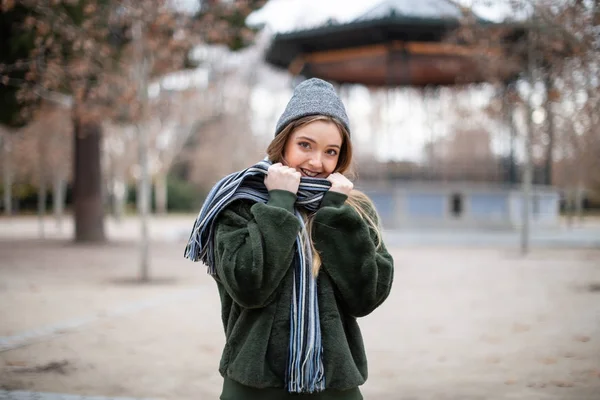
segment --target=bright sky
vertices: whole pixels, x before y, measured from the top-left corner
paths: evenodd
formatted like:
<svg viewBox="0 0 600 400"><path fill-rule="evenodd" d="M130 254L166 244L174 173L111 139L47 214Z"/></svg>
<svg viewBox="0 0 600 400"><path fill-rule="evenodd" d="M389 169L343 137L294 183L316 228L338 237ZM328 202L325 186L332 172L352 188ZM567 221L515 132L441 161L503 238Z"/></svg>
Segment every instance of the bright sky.
<svg viewBox="0 0 600 400"><path fill-rule="evenodd" d="M383 0L269 0L264 7L250 15L247 23L254 24L266 23L274 32L281 32L291 30L300 26L308 26L321 23L332 17L340 22L351 20L379 4ZM508 13L507 0L498 0L494 1L484 0L456 0L457 3L473 8L477 14L484 18L496 21L503 19ZM192 12L198 10L199 0L169 0L170 5L181 10ZM416 8L427 3L436 3L443 0L405 0L406 3L414 2Z"/></svg>
<svg viewBox="0 0 600 400"><path fill-rule="evenodd" d="M285 32L295 28L320 24L332 17L340 22L348 21L353 19L379 4L382 0L270 0L263 8L250 15L247 23L254 24L266 23L269 28L276 32ZM456 2L469 6L475 4L474 9L477 14L484 18L498 21L502 19L508 12L504 1L486 2L475 0L459 0ZM427 2L427 0L410 0L417 2ZM481 3L493 3L493 5L478 5Z"/></svg>
<svg viewBox="0 0 600 400"><path fill-rule="evenodd" d="M301 26L308 26L321 23L325 21L329 18L334 18L340 22L352 19L377 3L373 0L270 0L262 9L252 14L248 19L248 23L252 24L257 23L266 23L271 30L278 32L291 30L296 27Z"/></svg>

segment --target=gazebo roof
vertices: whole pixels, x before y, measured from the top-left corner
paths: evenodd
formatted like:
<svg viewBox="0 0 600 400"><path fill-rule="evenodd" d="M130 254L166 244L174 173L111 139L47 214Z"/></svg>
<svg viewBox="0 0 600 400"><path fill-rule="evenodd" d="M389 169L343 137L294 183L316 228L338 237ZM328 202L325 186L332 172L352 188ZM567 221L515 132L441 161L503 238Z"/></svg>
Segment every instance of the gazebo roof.
<svg viewBox="0 0 600 400"><path fill-rule="evenodd" d="M437 19L460 19L463 15L462 10L453 2L446 0L421 0L417 2L413 0L384 0L354 20L356 21L365 20L371 20L383 18L393 15L408 17L428 18Z"/></svg>
<svg viewBox="0 0 600 400"><path fill-rule="evenodd" d="M412 85L417 86L480 82L487 80L478 69L472 56L481 55L481 50L444 41L447 35L459 27L463 10L453 2L448 0L385 0L351 22L339 24L330 21L325 26L277 34L266 54L266 61L278 67L288 69L291 73L317 77L341 83L359 83L378 86ZM494 23L478 17L477 22L485 25Z"/></svg>

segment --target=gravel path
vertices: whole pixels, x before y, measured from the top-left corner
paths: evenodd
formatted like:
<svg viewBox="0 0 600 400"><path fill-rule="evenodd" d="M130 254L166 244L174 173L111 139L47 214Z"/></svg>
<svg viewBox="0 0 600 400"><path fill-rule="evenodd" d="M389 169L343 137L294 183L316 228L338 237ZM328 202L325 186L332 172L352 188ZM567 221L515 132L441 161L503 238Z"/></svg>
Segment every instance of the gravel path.
<svg viewBox="0 0 600 400"><path fill-rule="evenodd" d="M396 276L392 295L378 310L361 321L370 364L370 378L362 388L366 399L422 400L433 399L450 400L503 399L600 400L600 249L537 249L525 259L509 248L407 245L390 247L396 262ZM44 241L0 239L0 333L0 377L0 399L106 399L113 398L196 399L217 399L221 383L217 370L223 339L216 287L200 265L183 260L181 238L152 244L152 283L143 285L134 282L137 271L137 249L134 242L126 239L103 246L75 246L59 238Z"/></svg>

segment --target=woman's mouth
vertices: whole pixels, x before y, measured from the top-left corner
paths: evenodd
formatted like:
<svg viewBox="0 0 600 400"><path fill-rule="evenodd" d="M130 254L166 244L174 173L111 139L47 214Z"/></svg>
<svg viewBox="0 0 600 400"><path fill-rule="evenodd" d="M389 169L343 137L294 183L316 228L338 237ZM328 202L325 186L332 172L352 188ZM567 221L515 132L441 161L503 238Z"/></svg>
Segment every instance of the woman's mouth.
<svg viewBox="0 0 600 400"><path fill-rule="evenodd" d="M319 174L319 172L315 172L302 168L300 168L300 170L303 176L310 177L314 178L318 176Z"/></svg>

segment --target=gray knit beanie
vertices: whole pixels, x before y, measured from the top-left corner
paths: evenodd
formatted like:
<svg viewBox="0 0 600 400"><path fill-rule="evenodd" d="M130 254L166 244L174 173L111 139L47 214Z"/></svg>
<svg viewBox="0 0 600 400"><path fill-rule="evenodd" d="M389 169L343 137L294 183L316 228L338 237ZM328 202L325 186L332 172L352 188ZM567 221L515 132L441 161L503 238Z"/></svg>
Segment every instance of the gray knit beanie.
<svg viewBox="0 0 600 400"><path fill-rule="evenodd" d="M335 118L350 132L349 125L349 121L343 104L330 83L317 78L311 78L300 83L294 90L293 96L288 103L285 110L277 122L275 136L279 134L290 122L306 116L315 115L323 115Z"/></svg>

